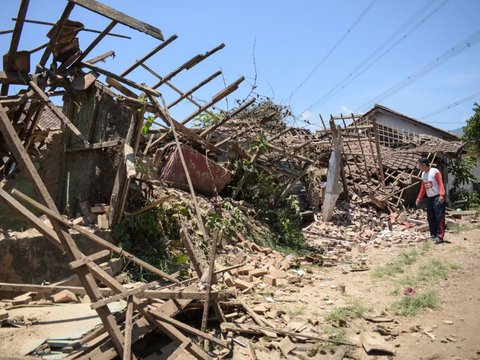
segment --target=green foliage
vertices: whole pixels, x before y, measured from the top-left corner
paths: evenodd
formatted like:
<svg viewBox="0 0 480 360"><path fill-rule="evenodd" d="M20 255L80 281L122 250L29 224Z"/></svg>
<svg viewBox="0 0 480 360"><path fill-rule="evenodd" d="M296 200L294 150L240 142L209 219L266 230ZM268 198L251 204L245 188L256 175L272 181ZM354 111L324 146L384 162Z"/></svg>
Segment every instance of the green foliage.
<svg viewBox="0 0 480 360"><path fill-rule="evenodd" d="M193 127L200 128L207 128L211 126L216 124L223 116L218 113L214 113L215 117L208 113L205 113L205 112L195 117L192 123Z"/></svg>
<svg viewBox="0 0 480 360"><path fill-rule="evenodd" d="M349 320L350 320L362 317L369 309L364 304L357 300L351 305L344 307L339 308L334 310L327 315L326 320L332 322L340 323L341 324L345 324Z"/></svg>
<svg viewBox="0 0 480 360"><path fill-rule="evenodd" d="M142 130L141 130L143 135L147 135L156 118L156 116L152 115L150 115L146 117L144 122L143 125Z"/></svg>
<svg viewBox="0 0 480 360"><path fill-rule="evenodd" d="M453 224L449 224L448 226L448 230L453 233L456 234L460 234L466 231L470 231L475 229L476 227L472 224L459 224L455 223Z"/></svg>
<svg viewBox="0 0 480 360"><path fill-rule="evenodd" d="M463 129L464 132L463 139L470 142L472 149L478 154L480 154L480 105L475 102L473 108L474 114L466 121L466 125Z"/></svg>
<svg viewBox="0 0 480 360"><path fill-rule="evenodd" d="M175 238L179 231L179 217L187 211L185 204L179 203L171 205L158 206L146 212L133 216L127 217L112 230L112 236L117 240L120 247L126 251L132 253L139 258L166 272L173 272L174 266L184 265L188 260L187 256L170 246L170 240ZM157 276L146 272L142 269L132 265L129 270L133 279L137 281L151 281L157 279Z"/></svg>
<svg viewBox="0 0 480 360"><path fill-rule="evenodd" d="M399 279L399 284L403 286L418 287L424 285L429 285L434 284L443 279L447 278L449 269L449 265L445 263L441 262L437 260L432 260L426 264L422 265L415 274L408 275Z"/></svg>
<svg viewBox="0 0 480 360"><path fill-rule="evenodd" d="M474 192L470 192L462 188L462 186L467 184L470 182L475 182L479 180L477 176L475 176L476 166L476 160L470 157L466 157L465 159L457 160L452 161L448 166L448 170L455 177L452 190L450 193L450 201L456 201L462 199L466 199L467 201L468 207L473 206L478 206L480 202L478 193Z"/></svg>
<svg viewBox="0 0 480 360"><path fill-rule="evenodd" d="M346 341L346 331L344 328L340 328L334 327L330 325L327 325L322 328L324 334L327 335L330 340L334 342L338 342L341 343ZM322 341L321 345L322 349L326 346L325 345Z"/></svg>
<svg viewBox="0 0 480 360"><path fill-rule="evenodd" d="M377 268L373 271L372 276L379 278L388 277L393 277L400 273L404 273L404 268L415 263L418 259L419 253L414 249L410 251L403 251L399 254L398 259L394 262Z"/></svg>
<svg viewBox="0 0 480 360"><path fill-rule="evenodd" d="M241 210L228 201L223 204L223 206L220 213L212 212L208 213L206 221L206 227L208 231L212 234L216 232L220 232L228 236L232 234L244 231L244 223L246 220Z"/></svg>
<svg viewBox="0 0 480 360"><path fill-rule="evenodd" d="M251 150L258 151L266 151L268 148L268 141L265 135L259 135L252 143L250 147Z"/></svg>
<svg viewBox="0 0 480 360"><path fill-rule="evenodd" d="M471 181L476 181L479 179L475 176L476 164L476 159L469 157L465 157L467 158L452 161L448 166L448 171L455 176L454 184L453 182L454 187L457 187L468 184Z"/></svg>
<svg viewBox="0 0 480 360"><path fill-rule="evenodd" d="M245 199L254 205L256 212L256 219L268 225L273 233L273 237L270 245L282 249L287 252L302 253L306 247L301 227L300 207L297 199L293 196L282 196L283 187L278 184L277 179L268 172L259 168L254 164L248 161L236 161L235 166L236 170L245 176L245 184L243 188L243 194ZM259 144L262 143L260 139Z"/></svg>
<svg viewBox="0 0 480 360"><path fill-rule="evenodd" d="M419 294L415 296L406 296L397 301L394 302L391 306L392 311L397 315L404 316L414 316L416 315L425 309L437 309L439 300L435 292L431 291L423 294Z"/></svg>

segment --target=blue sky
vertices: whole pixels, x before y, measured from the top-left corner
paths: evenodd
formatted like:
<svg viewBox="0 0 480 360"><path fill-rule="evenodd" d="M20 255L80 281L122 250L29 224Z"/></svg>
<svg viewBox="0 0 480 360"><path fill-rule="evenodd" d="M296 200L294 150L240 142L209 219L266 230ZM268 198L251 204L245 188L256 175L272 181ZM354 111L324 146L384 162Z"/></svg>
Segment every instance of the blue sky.
<svg viewBox="0 0 480 360"><path fill-rule="evenodd" d="M468 97L472 99L422 120L430 124L447 130L461 127L472 114L473 101L480 102L480 22L480 0L376 0L240 1L206 1L103 0L104 3L161 29L166 39L176 33L179 38L146 63L159 74L164 76L193 56L210 50L224 42L226 47L192 69L183 72L171 81L184 92L220 68L224 74L195 95L206 102L225 85L244 75L247 79L222 108L235 107L234 99L242 99L250 93L252 82L256 84L255 93L271 98L275 102L290 106L297 119L293 124L316 130L319 126L319 113L325 118L334 115L366 112L376 102L408 116L420 119L429 114ZM112 32L132 36L131 40L107 37L92 53L92 57L113 49L117 55L100 66L117 73L121 72L137 59L159 44L157 40L118 24ZM66 1L56 0L31 0L26 18L54 22L59 18ZM46 42L47 26L26 24L19 50L29 50ZM101 30L108 25L109 20L76 6L70 18L82 22L86 27ZM13 29L14 22L9 19L17 16L19 1L3 2L0 17L0 30ZM157 81L143 69L128 75L133 80L151 85ZM183 106L172 110L173 115L180 120L195 109ZM80 45L83 49L95 38L94 34L81 32ZM0 35L0 51L6 54L10 40L10 35ZM161 87L168 103L176 95L167 88ZM37 63L39 52L32 56L32 64Z"/></svg>

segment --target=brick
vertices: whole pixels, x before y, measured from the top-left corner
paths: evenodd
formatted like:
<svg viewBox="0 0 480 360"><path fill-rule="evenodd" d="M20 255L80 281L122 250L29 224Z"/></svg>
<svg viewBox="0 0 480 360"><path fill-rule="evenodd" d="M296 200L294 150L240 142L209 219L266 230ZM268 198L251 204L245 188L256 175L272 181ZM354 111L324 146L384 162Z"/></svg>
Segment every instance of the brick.
<svg viewBox="0 0 480 360"><path fill-rule="evenodd" d="M269 269L268 275L272 276L273 277L278 279L279 278L285 278L286 276L286 272L283 270L271 269L270 271Z"/></svg>
<svg viewBox="0 0 480 360"><path fill-rule="evenodd" d="M58 293L52 295L52 301L55 303L65 303L76 302L78 301L76 295L71 292L72 291L67 290L63 290Z"/></svg>
<svg viewBox="0 0 480 360"><path fill-rule="evenodd" d="M237 269L237 273L240 275L248 275L250 271L255 270L255 269L254 265L246 265L242 267Z"/></svg>
<svg viewBox="0 0 480 360"><path fill-rule="evenodd" d="M270 275L267 275L263 276L263 281L267 284L271 286L276 286L277 284L277 279L274 277Z"/></svg>
<svg viewBox="0 0 480 360"><path fill-rule="evenodd" d="M256 277L260 277L268 273L268 271L266 269L262 268L258 269L256 269L249 271L248 275L251 276Z"/></svg>
<svg viewBox="0 0 480 360"><path fill-rule="evenodd" d="M235 285L235 283L231 275L227 272L224 275L224 281L226 285L230 287L234 287Z"/></svg>
<svg viewBox="0 0 480 360"><path fill-rule="evenodd" d="M250 290L252 287L253 289L253 284L250 283L246 281L239 279L235 279L235 287L236 287L241 290Z"/></svg>

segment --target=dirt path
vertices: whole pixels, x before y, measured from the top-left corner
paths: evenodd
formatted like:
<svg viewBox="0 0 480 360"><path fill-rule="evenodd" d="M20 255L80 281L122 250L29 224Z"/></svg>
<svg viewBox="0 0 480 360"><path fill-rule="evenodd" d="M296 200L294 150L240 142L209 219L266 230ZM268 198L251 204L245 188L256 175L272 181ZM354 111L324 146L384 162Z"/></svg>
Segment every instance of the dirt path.
<svg viewBox="0 0 480 360"><path fill-rule="evenodd" d="M367 256L368 271L347 272L344 266L326 268L304 265L301 269L308 269L310 280L304 281L302 286L289 284L280 289L280 293L289 294L298 300L294 303L282 302L282 295L274 294L280 300L272 307L286 311L285 323L309 320L327 333L336 333L345 340L355 343L359 346L347 353L348 358L360 359L387 358L387 356L369 356L361 346L360 334L366 331L375 330L378 325L360 318L354 319L347 319L345 324L328 319L329 315L340 313L336 309L348 306L357 308L361 305L379 312L386 311L387 315L393 317L393 322L383 324L392 335L382 337L396 349L394 359L480 359L480 279L479 266L480 244L480 230L472 230L457 234L447 234L450 242L439 245L423 243L407 248L368 248L366 254L359 254L353 249L353 257ZM413 290L417 297L432 291L438 296L438 305L436 309L427 309L414 316L396 316L391 308L391 303L406 297L405 293ZM374 276L374 273L386 272L406 256L401 254L410 254L412 260L410 265L401 264L401 271L384 277ZM399 283L408 277L416 282L414 287ZM441 276L434 278L439 270ZM329 358L319 355L318 359Z"/></svg>

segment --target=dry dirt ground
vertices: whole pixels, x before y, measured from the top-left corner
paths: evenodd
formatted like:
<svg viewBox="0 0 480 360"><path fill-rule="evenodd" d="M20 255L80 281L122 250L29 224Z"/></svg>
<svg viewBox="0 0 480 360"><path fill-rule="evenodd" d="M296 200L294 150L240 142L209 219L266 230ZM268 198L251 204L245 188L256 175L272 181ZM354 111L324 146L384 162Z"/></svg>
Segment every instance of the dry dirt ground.
<svg viewBox="0 0 480 360"><path fill-rule="evenodd" d="M325 333L339 333L342 340L356 344L347 351L346 357L354 359L480 359L480 275L479 271L480 239L480 229L471 229L467 231L460 231L456 234L447 233L447 243L437 245L430 241L406 248L368 248L365 254L358 254L353 249L353 256L367 256L368 271L347 272L344 266L325 268L310 266L311 280L300 287L288 283L281 291L290 294L297 301L292 303L282 303L281 296L276 296L280 301L271 304L271 308L284 310L288 317L284 323L308 321L318 323L317 328L323 329ZM433 291L438 297L438 305L436 309L427 309L414 316L403 316L395 315L391 307L392 303L413 292L415 297ZM375 330L379 325L385 327L392 335L382 336L395 350L395 355L368 355L361 345L360 338L362 332ZM385 311L387 317L391 317L393 321L380 324L369 322L362 318L347 319L345 323L327 318L329 314L339 314L336 309L350 306L356 309L360 306L379 312ZM402 253L416 259L409 265L401 266L402 272L382 277L373 275L389 268L403 258ZM318 352L315 359L338 359L330 355L334 350ZM408 276L415 281L415 287L402 284ZM435 279L438 268L442 269L447 273ZM425 268L432 268L432 277L425 275ZM275 353L269 352L269 358ZM301 268L308 268L307 264Z"/></svg>

